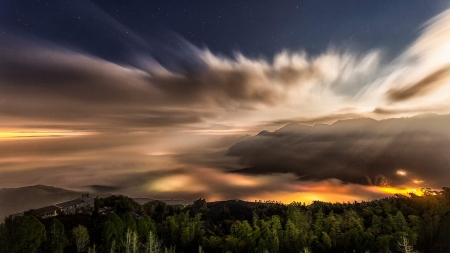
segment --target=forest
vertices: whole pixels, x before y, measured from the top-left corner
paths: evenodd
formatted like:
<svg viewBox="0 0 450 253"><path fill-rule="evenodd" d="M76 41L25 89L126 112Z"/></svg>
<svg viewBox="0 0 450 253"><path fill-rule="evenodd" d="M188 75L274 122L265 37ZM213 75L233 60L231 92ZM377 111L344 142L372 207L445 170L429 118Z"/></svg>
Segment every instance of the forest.
<svg viewBox="0 0 450 253"><path fill-rule="evenodd" d="M112 196L96 199L94 208L90 211L69 215L61 214L55 217L44 219L28 215L14 217L8 216L0 227L0 253L39 252L59 253L63 252L146 253L165 252L169 253L182 252L200 252L298 253L353 252L373 253L402 252L450 252L450 188L443 187L442 191L425 192L422 197L413 194L409 196L397 195L377 200L351 203L327 203L318 201L308 204L294 202L290 204L251 202L236 200L208 202L204 199L198 199L191 205L184 207L167 206L163 201L152 201L142 205L125 196Z"/></svg>

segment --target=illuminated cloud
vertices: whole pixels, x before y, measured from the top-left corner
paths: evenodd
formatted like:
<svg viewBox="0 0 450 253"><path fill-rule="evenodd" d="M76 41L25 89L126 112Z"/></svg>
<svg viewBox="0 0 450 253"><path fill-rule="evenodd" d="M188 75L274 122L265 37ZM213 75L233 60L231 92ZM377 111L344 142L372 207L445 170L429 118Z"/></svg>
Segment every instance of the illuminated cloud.
<svg viewBox="0 0 450 253"><path fill-rule="evenodd" d="M450 113L449 59L450 45L450 12L446 11L429 22L417 39L390 63L385 61L382 50L376 49L365 52L333 48L313 56L301 51L282 51L271 58L252 58L237 52L234 57L222 56L186 43L185 53L169 49L165 60L157 61L148 54L139 52L127 65L108 61L83 52L10 38L1 38L0 55L0 184L9 187L38 183L74 188L89 185L103 186L122 193L136 195L152 194L156 197L207 197L213 199L236 198L275 198L275 194L286 196L284 201L304 198L303 193L309 193L312 198L322 198L332 190L335 200L382 196L400 189L383 187L384 191L370 185L389 182L400 187L416 179L394 177L398 168L405 168L411 176L424 179L427 184L438 186L449 176L444 166L450 163L445 152L449 149L448 116L434 117L427 115L410 119L377 121L369 118L383 119L429 112ZM252 138L247 137L264 129L275 130L289 123L302 123L310 126L289 125L276 132L264 131ZM332 125L311 125L337 122ZM230 146L229 156L224 156ZM426 168L427 175L420 174Z"/></svg>
<svg viewBox="0 0 450 253"><path fill-rule="evenodd" d="M291 124L273 132L263 131L257 135L244 141L237 143L229 149L228 155L238 158L242 168L234 172L252 175L256 175L276 173L295 173L302 180L325 180L331 178L335 178L348 183L383 186L388 184L397 185L410 184L413 176L422 178L432 187L439 187L445 185L450 173L444 165L450 163L447 151L450 147L450 115L421 115L411 118L389 119L378 121L371 119L361 119L341 120L331 125L316 125L312 127L303 125Z"/></svg>

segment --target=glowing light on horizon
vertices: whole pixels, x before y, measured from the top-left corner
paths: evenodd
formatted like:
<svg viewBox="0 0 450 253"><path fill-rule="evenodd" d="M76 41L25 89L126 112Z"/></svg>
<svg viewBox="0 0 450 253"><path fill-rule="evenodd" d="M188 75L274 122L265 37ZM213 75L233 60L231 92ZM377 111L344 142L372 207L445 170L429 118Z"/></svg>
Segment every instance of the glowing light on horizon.
<svg viewBox="0 0 450 253"><path fill-rule="evenodd" d="M412 193L420 196L424 194L420 191L418 191L414 188L405 188L387 187L377 187L379 191L393 195L395 194L399 194L407 196L411 193Z"/></svg>
<svg viewBox="0 0 450 253"><path fill-rule="evenodd" d="M3 139L9 139L30 138L40 138L59 137L80 136L92 134L92 132L86 132L64 131L34 131L30 132L24 131L0 131L0 140Z"/></svg>
<svg viewBox="0 0 450 253"><path fill-rule="evenodd" d="M400 176L405 176L407 174L406 171L402 170L399 170L395 173Z"/></svg>

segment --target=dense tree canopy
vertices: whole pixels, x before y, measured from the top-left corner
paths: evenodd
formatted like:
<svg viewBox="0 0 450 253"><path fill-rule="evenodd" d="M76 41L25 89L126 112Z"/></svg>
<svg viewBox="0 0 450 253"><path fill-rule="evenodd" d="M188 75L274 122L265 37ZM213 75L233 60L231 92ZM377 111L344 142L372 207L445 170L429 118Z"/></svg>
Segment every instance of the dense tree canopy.
<svg viewBox="0 0 450 253"><path fill-rule="evenodd" d="M333 203L315 202L309 205L294 202L288 205L277 203L255 203L236 200L207 203L204 199L196 200L193 205L185 207L176 207L168 206L160 201L153 201L141 206L128 197L116 196L96 200L96 207L110 207L107 214L98 213L61 216L56 219L38 219L32 216L8 217L0 227L0 252L79 252L88 250L92 252L175 252L256 252L286 253L311 252L319 253L332 252L398 252L402 249L413 249L422 252L450 252L450 191L448 187L441 192L433 192L420 196L412 195L408 197L399 195L378 200L356 203ZM73 231L70 244L66 236L67 231Z"/></svg>

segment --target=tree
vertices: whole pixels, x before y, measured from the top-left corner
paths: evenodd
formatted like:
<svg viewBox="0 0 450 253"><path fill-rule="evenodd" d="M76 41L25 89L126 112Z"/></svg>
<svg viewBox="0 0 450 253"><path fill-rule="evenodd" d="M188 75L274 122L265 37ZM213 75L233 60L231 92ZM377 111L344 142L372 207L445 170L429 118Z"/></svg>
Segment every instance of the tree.
<svg viewBox="0 0 450 253"><path fill-rule="evenodd" d="M124 235L124 239L123 237L122 243L125 248L125 253L130 253L130 251L132 243L132 237L133 231L128 227L125 234Z"/></svg>
<svg viewBox="0 0 450 253"><path fill-rule="evenodd" d="M96 246L94 243L93 247L88 248L88 253L96 253Z"/></svg>
<svg viewBox="0 0 450 253"><path fill-rule="evenodd" d="M207 205L207 203L205 199L204 199L198 198L200 199L195 200L192 206L193 210L198 213L199 212L201 212L202 213L207 211L208 210Z"/></svg>
<svg viewBox="0 0 450 253"><path fill-rule="evenodd" d="M103 230L103 239L105 243L105 247L108 249L115 248L117 245L122 239L122 235L124 234L125 230L125 225L121 219L114 213L110 213L108 216L108 219L105 226ZM114 241L114 245L113 247L113 243Z"/></svg>
<svg viewBox="0 0 450 253"><path fill-rule="evenodd" d="M123 218L123 222L125 226L125 230L129 228L133 231L135 231L137 230L136 226L136 222L134 218L133 217L130 212L126 212Z"/></svg>
<svg viewBox="0 0 450 253"><path fill-rule="evenodd" d="M298 238L300 233L299 232L294 223L289 219L287 220L285 231L285 239L283 243L283 245L287 250L287 252L298 252L298 249L300 249L299 241Z"/></svg>
<svg viewBox="0 0 450 253"><path fill-rule="evenodd" d="M114 239L111 243L110 248L110 253L114 253L116 249L116 242Z"/></svg>
<svg viewBox="0 0 450 253"><path fill-rule="evenodd" d="M140 243L138 239L138 236L136 231L134 231L132 237L131 252L134 253L138 253L138 251L140 247Z"/></svg>
<svg viewBox="0 0 450 253"><path fill-rule="evenodd" d="M36 217L30 216L20 216L14 218L12 222L10 251L11 253L20 252L34 253L46 239L46 234L45 227Z"/></svg>
<svg viewBox="0 0 450 253"><path fill-rule="evenodd" d="M395 227L395 223L393 218L392 215L388 214L386 218L384 219L383 224L383 234L390 234L394 231Z"/></svg>
<svg viewBox="0 0 450 253"><path fill-rule="evenodd" d="M154 234L156 234L156 225L155 221L150 218L149 216L145 215L138 220L136 226L138 235L141 241L145 241L150 231Z"/></svg>
<svg viewBox="0 0 450 253"><path fill-rule="evenodd" d="M87 228L81 225L76 226L78 227L73 228L72 232L75 242L77 249L77 253L83 252L85 251L87 246L89 243L89 234Z"/></svg>
<svg viewBox="0 0 450 253"><path fill-rule="evenodd" d="M327 250L331 249L332 245L331 239L330 238L326 232L322 232L322 247Z"/></svg>
<svg viewBox="0 0 450 253"><path fill-rule="evenodd" d="M156 236L152 231L149 231L146 243L145 244L144 243L145 253L161 253L162 249L161 248L161 243Z"/></svg>
<svg viewBox="0 0 450 253"><path fill-rule="evenodd" d="M140 246L139 244L137 232L132 230L130 227L128 227L126 232L122 241L122 243L125 248L125 252L128 253L137 253L138 249Z"/></svg>
<svg viewBox="0 0 450 253"><path fill-rule="evenodd" d="M0 253L6 253L10 252L9 249L10 243L11 243L9 230L5 224L0 224Z"/></svg>
<svg viewBox="0 0 450 253"><path fill-rule="evenodd" d="M172 216L168 216L162 225L162 234L165 242L169 244L178 247L184 251L196 251L201 239L202 239L204 232L202 228L203 223L201 220L200 214L197 214L194 218L190 218L189 212L180 213Z"/></svg>
<svg viewBox="0 0 450 253"><path fill-rule="evenodd" d="M64 249L69 243L69 241L66 236L65 233L63 224L58 220L53 218L49 225L47 230L47 234L48 238L45 244L46 252L57 253L63 253Z"/></svg>
<svg viewBox="0 0 450 253"><path fill-rule="evenodd" d="M388 253L392 252L390 250L391 239L392 241L393 237L392 235L379 235L376 242L377 249L378 247L378 252L383 253Z"/></svg>
<svg viewBox="0 0 450 253"><path fill-rule="evenodd" d="M402 252L403 253L416 253L413 248L410 244L408 239L405 237L401 237L399 241L397 242L398 250Z"/></svg>
<svg viewBox="0 0 450 253"><path fill-rule="evenodd" d="M408 228L408 224L407 224L406 220L403 215L402 212L398 211L396 215L394 217L394 226L396 230L396 231L403 232L407 232Z"/></svg>

